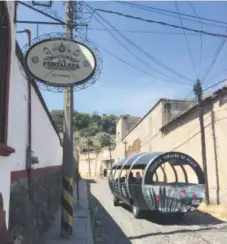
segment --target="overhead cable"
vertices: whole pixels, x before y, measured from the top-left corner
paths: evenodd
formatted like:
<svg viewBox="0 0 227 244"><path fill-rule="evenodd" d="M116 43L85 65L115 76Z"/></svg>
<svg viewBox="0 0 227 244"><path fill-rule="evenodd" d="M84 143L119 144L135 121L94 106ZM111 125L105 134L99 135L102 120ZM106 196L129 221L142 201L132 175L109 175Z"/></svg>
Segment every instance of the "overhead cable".
<svg viewBox="0 0 227 244"><path fill-rule="evenodd" d="M106 28L102 28L88 27L88 30L102 31L106 31L117 32L115 31L130 33L138 33L149 34L166 35L184 35L184 33L180 32L170 32L158 31L142 30L127 30L117 29L115 30ZM198 36L196 35L201 35L201 33L191 33L187 32L187 35L193 35Z"/></svg>
<svg viewBox="0 0 227 244"><path fill-rule="evenodd" d="M141 5L134 3L123 1L115 1L123 4L125 4L139 7L143 7L147 9L159 10L159 11L171 13L175 14L179 14L177 12L169 10L157 8L143 5ZM207 21L219 23L227 25L227 22L212 19L203 17L198 17L193 15L182 13L180 14L183 16L194 18L196 18Z"/></svg>
<svg viewBox="0 0 227 244"><path fill-rule="evenodd" d="M110 22L105 19L100 15L97 13L95 13L113 29L115 29L119 35L129 43L140 51L146 56L150 59L155 63L168 71L173 73L177 76L182 78L190 82L191 82L191 80L183 75L179 73L171 68L167 66L155 58L150 54L146 51L140 47L131 40L121 33L117 31L117 30ZM156 72L161 73L161 72L156 70ZM165 73L164 75L166 76ZM112 34L111 32L110 34ZM152 69L154 69L153 67Z"/></svg>
<svg viewBox="0 0 227 244"><path fill-rule="evenodd" d="M168 76L164 73L156 69L151 66L137 55L133 52L132 52L130 48L129 48L117 38L112 34L114 33L109 32L110 35L122 46L132 55L145 65L156 72L157 73L167 78L175 81L176 80ZM96 13L96 15L100 18L113 29L115 30L117 29L100 15L101 14ZM118 32L117 32L120 36L132 45L136 45L137 48L139 48L136 44L122 34ZM94 15L94 18L104 27L106 26ZM86 2L87 7L90 9L92 9L92 7L90 7ZM189 82L191 80L187 78L186 78Z"/></svg>
<svg viewBox="0 0 227 244"><path fill-rule="evenodd" d="M226 38L227 36L223 34L216 33L194 29L186 27L179 26L174 24L170 24L165 22L152 20L153 19L147 19L136 16L125 14L119 12L107 10L101 9L96 9L96 11L103 12L120 16L132 19L139 20L145 22L157 24L165 26L168 26L173 28L182 29L193 32L197 33L201 33L212 36L217 37L222 37Z"/></svg>
<svg viewBox="0 0 227 244"><path fill-rule="evenodd" d="M163 78L158 77L153 74L152 74L141 69L131 64L118 56L104 48L96 43L95 43L99 48L103 50L110 55L114 57L118 60L134 69L141 72L142 73L152 77L153 75L153 77L162 81L169 82L173 82L180 83L184 85L190 85L191 87L191 84L183 82L184 81L170 80Z"/></svg>
<svg viewBox="0 0 227 244"><path fill-rule="evenodd" d="M200 48L199 63L199 72L198 77L200 78L201 69L202 63L202 57L203 41L203 35L204 34L200 33ZM198 15L196 10L193 4L191 3L193 2L188 1L188 2L192 9L195 15L198 19L201 24L201 30L203 30L203 22L199 17L199 15Z"/></svg>
<svg viewBox="0 0 227 244"><path fill-rule="evenodd" d="M145 10L145 11L157 13L162 15L169 16L173 18L177 18L179 17L172 14L166 13L157 9L158 10L151 9L147 6L132 6L137 8L140 9ZM193 18L194 19L189 19L184 17L181 17L183 21L184 20L191 22L197 23L201 23L200 21L202 20L198 19L200 20L196 20ZM213 26L221 28L226 28L226 26L218 24L208 23L203 23L206 25ZM118 3L125 5L124 4L128 5L126 4L128 3L121 2ZM196 18L197 18L197 16L193 16ZM180 12L181 16L183 15ZM174 12L174 14L178 14L176 13Z"/></svg>
<svg viewBox="0 0 227 244"><path fill-rule="evenodd" d="M187 47L192 63L195 73L197 77L195 78L198 78L198 74L194 59L192 53L192 51L191 51L189 43L187 37L185 30L183 29L184 36L186 43ZM178 13L179 14L179 18L182 28L184 27L183 22L181 18L181 16L179 10L177 1L175 1L175 5Z"/></svg>
<svg viewBox="0 0 227 244"><path fill-rule="evenodd" d="M218 58L223 48L226 41L226 38L222 38L217 48L213 59L211 63L208 67L205 74L202 79L202 82L204 82L212 69ZM226 31L227 33L227 29L226 27Z"/></svg>

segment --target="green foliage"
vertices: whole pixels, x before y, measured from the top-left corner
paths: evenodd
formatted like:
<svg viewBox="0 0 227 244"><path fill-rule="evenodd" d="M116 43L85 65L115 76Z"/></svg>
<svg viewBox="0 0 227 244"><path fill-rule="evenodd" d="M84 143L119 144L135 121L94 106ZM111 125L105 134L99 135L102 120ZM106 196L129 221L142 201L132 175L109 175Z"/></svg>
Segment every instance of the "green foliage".
<svg viewBox="0 0 227 244"><path fill-rule="evenodd" d="M73 115L73 124L74 132L76 132L74 137L76 145L79 145L80 148L84 148L88 146L87 144L94 149L98 150L104 147L111 145L112 148L115 144L115 139L114 141L116 130L116 126L117 116L113 115L105 115L107 114L99 115L96 113L90 114L82 113L75 111ZM53 110L51 113L53 119L57 126L59 132L63 132L64 111L60 110Z"/></svg>

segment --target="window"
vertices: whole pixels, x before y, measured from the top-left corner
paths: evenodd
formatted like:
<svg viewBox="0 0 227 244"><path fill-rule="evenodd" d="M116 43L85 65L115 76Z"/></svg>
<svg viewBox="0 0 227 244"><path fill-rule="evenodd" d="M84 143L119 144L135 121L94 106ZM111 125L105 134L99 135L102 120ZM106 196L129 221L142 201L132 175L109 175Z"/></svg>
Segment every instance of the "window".
<svg viewBox="0 0 227 244"><path fill-rule="evenodd" d="M7 131L8 111L8 106L9 86L10 64L11 45L10 30L10 24L8 15L8 11L7 7L6 2L1 1L0 4L0 155L7 156L15 150L11 148L6 145L7 143Z"/></svg>

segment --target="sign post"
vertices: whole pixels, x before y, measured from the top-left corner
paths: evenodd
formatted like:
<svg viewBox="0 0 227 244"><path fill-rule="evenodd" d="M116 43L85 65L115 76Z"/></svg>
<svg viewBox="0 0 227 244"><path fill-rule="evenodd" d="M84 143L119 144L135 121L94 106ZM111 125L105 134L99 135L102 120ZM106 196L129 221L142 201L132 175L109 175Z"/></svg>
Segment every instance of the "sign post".
<svg viewBox="0 0 227 244"><path fill-rule="evenodd" d="M27 52L25 58L25 64L27 72L34 78L46 85L65 88L64 122L63 158L63 174L62 183L63 187L62 202L62 234L72 234L73 207L72 209L73 201L73 177L72 173L73 159L73 130L72 126L73 110L73 87L87 82L94 75L97 65L95 56L92 50L91 50L85 45L72 39L72 30L67 30L70 36L66 35L66 38L52 38L43 40L33 45Z"/></svg>
<svg viewBox="0 0 227 244"><path fill-rule="evenodd" d="M38 82L47 87L52 87L61 92L64 90L64 128L63 151L63 167L62 184L63 188L62 197L62 219L61 226L62 234L71 235L73 228L72 224L73 216L73 164L74 166L73 145L73 93L74 89L85 89L89 84L93 84L95 80L97 80L101 70L100 71L101 58L100 58L96 48L89 42L89 47L82 42L89 40L85 39L81 42L74 39L73 30L76 25L75 21L76 17L75 5L75 1L71 1L67 0L65 5L66 9L66 25L65 34L59 34L52 33L32 40L31 47L26 46L25 65L29 79L31 76L38 84ZM77 35L75 39L79 39Z"/></svg>
<svg viewBox="0 0 227 244"><path fill-rule="evenodd" d="M61 213L61 235L63 236L68 234L72 236L73 228L73 170L73 129L72 125L73 115L73 88L71 85L65 89L64 104L64 126L63 149L63 161L62 190L62 195L61 202L62 200ZM71 19L69 15L70 10L72 7L69 0L65 5L65 12L66 24L65 32L67 37L72 40L73 38L73 30L74 26L70 25Z"/></svg>

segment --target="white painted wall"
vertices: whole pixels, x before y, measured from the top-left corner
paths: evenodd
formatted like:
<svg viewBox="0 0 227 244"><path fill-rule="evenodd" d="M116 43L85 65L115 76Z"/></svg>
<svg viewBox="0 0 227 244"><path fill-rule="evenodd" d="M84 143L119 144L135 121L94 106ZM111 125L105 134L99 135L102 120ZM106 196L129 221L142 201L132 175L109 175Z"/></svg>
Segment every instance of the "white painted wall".
<svg viewBox="0 0 227 244"><path fill-rule="evenodd" d="M0 191L3 195L4 207L6 214L6 222L8 227L9 209L10 187L10 180L11 171L21 170L25 169L26 159L26 152L28 133L28 104L27 106L28 96L27 81L21 66L15 52L15 27L13 22L14 12L14 2L8 1L7 3L11 19L12 45L10 83L9 105L8 118L8 146L15 148L16 152L7 157L0 156ZM55 131L43 106L33 87L32 88L32 149L34 152L34 156L39 157L39 164L34 166L34 168L40 168L49 166L62 165L62 148L58 136Z"/></svg>

